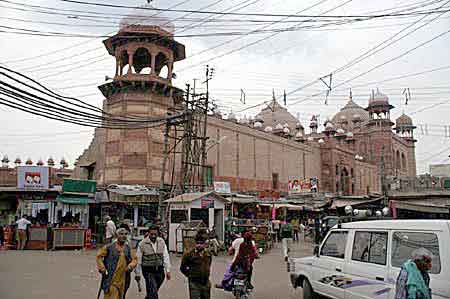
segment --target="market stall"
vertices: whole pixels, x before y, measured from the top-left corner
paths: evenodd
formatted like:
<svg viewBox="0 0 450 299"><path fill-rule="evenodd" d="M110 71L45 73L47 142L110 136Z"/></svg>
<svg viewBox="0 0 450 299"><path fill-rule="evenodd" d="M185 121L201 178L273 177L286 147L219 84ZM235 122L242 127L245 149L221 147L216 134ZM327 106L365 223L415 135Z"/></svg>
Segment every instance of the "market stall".
<svg viewBox="0 0 450 299"><path fill-rule="evenodd" d="M242 234L247 231L251 231L258 249L261 252L265 252L273 247L273 242L270 223L268 219L247 219L231 218L229 221L229 226L231 235Z"/></svg>
<svg viewBox="0 0 450 299"><path fill-rule="evenodd" d="M202 221L207 229L214 227L220 241L224 241L224 231L225 205L229 201L212 190L211 192L193 193L186 193L167 200L169 212L169 251L177 251L176 232L179 226L179 225L186 221Z"/></svg>
<svg viewBox="0 0 450 299"><path fill-rule="evenodd" d="M205 224L200 220L196 220L192 221L184 221L180 224L178 226L175 231L175 241L176 253L183 253L195 247L195 238L199 230L206 229Z"/></svg>

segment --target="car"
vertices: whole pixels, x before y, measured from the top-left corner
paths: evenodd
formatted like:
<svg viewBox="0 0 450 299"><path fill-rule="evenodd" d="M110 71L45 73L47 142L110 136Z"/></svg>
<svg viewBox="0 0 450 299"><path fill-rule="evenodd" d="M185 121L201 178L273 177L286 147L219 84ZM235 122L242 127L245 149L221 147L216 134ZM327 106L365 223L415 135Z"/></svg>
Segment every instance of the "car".
<svg viewBox="0 0 450 299"><path fill-rule="evenodd" d="M434 299L450 299L450 220L377 220L375 221L361 221L337 224L328 233L321 244L314 249L314 256L302 258L288 258L288 267L293 288L302 287L304 299L318 298L320 294L329 298L344 299L394 299L396 280L402 264L411 257L413 250L424 247L433 253L433 266L430 272L432 295Z"/></svg>

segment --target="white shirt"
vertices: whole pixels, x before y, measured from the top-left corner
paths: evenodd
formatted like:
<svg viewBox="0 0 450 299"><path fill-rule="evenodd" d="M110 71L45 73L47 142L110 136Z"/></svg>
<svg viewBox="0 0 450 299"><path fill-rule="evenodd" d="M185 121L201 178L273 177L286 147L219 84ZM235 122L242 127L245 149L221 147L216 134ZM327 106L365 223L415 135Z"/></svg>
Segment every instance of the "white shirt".
<svg viewBox="0 0 450 299"><path fill-rule="evenodd" d="M21 230L25 230L27 229L27 225L30 225L31 223L30 221L24 218L19 219L16 223L18 225L18 229Z"/></svg>
<svg viewBox="0 0 450 299"><path fill-rule="evenodd" d="M135 269L135 274L139 276L141 272L142 258L141 243L145 241L149 241L151 246L152 246L154 252L157 252L156 243L151 242L148 237L142 240L138 245L136 255L138 263L137 267ZM170 262L170 258L166 244L164 242L163 255L163 260L164 268L166 273L170 273L171 264Z"/></svg>
<svg viewBox="0 0 450 299"><path fill-rule="evenodd" d="M235 260L238 254L240 246L244 241L244 238L242 237L240 237L236 239L232 242L231 248L232 247L234 251L234 256L232 262L232 264ZM256 245L254 241L252 239L252 243L256 248Z"/></svg>
<svg viewBox="0 0 450 299"><path fill-rule="evenodd" d="M116 227L113 221L112 220L108 220L106 224L106 238L111 238L115 236L116 231Z"/></svg>

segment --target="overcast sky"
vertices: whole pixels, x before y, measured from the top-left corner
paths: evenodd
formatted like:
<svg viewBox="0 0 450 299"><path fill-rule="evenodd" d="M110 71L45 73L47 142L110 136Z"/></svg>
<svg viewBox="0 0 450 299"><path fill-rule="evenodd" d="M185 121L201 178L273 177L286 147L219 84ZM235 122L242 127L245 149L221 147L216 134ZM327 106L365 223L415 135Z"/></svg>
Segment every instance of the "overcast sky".
<svg viewBox="0 0 450 299"><path fill-rule="evenodd" d="M239 37L191 37L177 38L186 46L187 60L175 64L176 86L183 88L195 78L204 79L204 68L207 63L216 70L211 86L211 94L224 113L236 112L271 99L273 88L277 97L282 96L284 89L288 93L333 71L423 17L414 17L360 22L355 24L278 33L251 34ZM396 57L447 30L450 24L449 12L405 38L333 77L333 86L341 85L332 91L325 106L325 93L308 100L311 95L326 91L325 84L318 82L287 97L288 109L301 120L305 127L313 114L319 114L321 122L336 113L348 100L349 88L352 88L355 102L366 107L371 89L378 88L390 97L390 102L396 107L392 112L393 120L404 112L413 116L415 124L419 125L416 136L418 140L416 154L419 173L427 172L429 163L449 163L450 140L444 126L449 126L450 100L449 69L374 84L380 81L450 65L448 56L450 33L396 60L345 84L350 79ZM100 107L104 98L96 87L104 82L106 76L114 76L115 61L104 49L101 38L37 37L0 32L0 63L26 73L53 89L77 97ZM0 106L0 155L7 154L12 160L19 155L23 160L30 157L35 161L51 156L58 160L64 157L72 164L92 140L93 129L52 121ZM323 2L302 14L318 15L330 10L329 14L338 15L363 14L425 2L420 0L380 0L376 1L344 0L313 1L285 0L222 1L212 0L178 1L158 0L154 5L162 9L184 2L175 9L222 11L233 9L240 12L279 14L294 14L317 3ZM0 26L91 35L102 35L114 33L121 18L113 14L127 14L130 10L78 5L60 1L14 0L18 3L63 9L72 9L111 14L108 18L96 22L78 18L11 9L6 7L25 8L14 4L0 2ZM246 32L261 29L285 28L298 23L280 23L264 28L268 24L228 22L224 23L217 22L228 18L241 19L246 17L213 17L215 21L205 21L212 15L177 13L159 14L175 21L177 35L214 33L231 31ZM141 5L146 1L115 1L91 0L95 2L129 5ZM263 106L237 113L239 117L255 115ZM410 88L412 98L407 106L402 92L404 88ZM240 104L240 88L246 92L246 105ZM416 28L438 15L431 15L411 28ZM66 25L50 25L43 22L61 23ZM18 60L36 56L40 57L23 61ZM332 9L345 3L341 8Z"/></svg>

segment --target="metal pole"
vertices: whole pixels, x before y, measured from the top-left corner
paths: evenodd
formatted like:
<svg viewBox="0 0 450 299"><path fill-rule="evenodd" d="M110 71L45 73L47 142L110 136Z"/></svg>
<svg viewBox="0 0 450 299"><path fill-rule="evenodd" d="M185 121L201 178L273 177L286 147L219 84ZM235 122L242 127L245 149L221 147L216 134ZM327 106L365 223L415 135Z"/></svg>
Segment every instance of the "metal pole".
<svg viewBox="0 0 450 299"><path fill-rule="evenodd" d="M158 215L159 215L161 222L163 219L163 215L162 206L165 196L166 193L164 189L165 185L165 171L167 162L168 154L168 144L170 125L170 121L167 121L166 124L164 138L164 142L163 159L161 173L159 190L159 194Z"/></svg>

